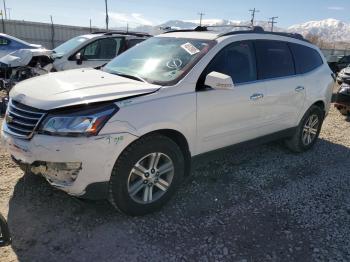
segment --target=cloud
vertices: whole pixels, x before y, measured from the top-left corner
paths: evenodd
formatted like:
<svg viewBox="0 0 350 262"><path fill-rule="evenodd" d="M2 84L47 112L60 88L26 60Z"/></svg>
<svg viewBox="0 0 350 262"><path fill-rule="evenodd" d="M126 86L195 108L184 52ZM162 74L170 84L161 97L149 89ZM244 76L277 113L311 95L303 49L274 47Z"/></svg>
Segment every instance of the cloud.
<svg viewBox="0 0 350 262"><path fill-rule="evenodd" d="M331 6L326 9L337 11L341 11L346 9L345 8L340 6Z"/></svg>
<svg viewBox="0 0 350 262"><path fill-rule="evenodd" d="M129 14L123 13L110 12L109 15L111 22L118 25L124 25L127 23L131 24L132 25L147 25L152 26L153 24L153 22L145 18L142 14L136 13Z"/></svg>

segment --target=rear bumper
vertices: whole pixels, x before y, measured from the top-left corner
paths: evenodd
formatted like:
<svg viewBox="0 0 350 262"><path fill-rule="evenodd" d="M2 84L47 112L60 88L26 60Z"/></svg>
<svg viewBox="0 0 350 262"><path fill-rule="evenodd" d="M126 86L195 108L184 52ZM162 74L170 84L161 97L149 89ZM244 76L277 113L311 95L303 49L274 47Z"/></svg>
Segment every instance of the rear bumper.
<svg viewBox="0 0 350 262"><path fill-rule="evenodd" d="M137 137L127 133L123 133L110 135L104 135L93 137L60 137L41 135L36 135L30 140L25 140L14 137L1 130L1 142L12 156L16 163L18 163L22 169L44 177L51 185L66 192L71 195L86 198L98 199L106 197L108 185L115 161L128 144L134 141Z"/></svg>

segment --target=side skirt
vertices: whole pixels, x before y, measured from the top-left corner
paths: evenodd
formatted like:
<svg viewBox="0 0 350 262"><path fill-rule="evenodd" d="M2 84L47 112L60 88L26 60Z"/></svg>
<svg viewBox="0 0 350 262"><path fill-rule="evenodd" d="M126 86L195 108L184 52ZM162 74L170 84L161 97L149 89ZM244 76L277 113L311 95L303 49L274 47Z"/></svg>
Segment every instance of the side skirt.
<svg viewBox="0 0 350 262"><path fill-rule="evenodd" d="M231 152L244 148L248 148L268 143L272 141L274 141L290 137L294 135L296 131L297 127L295 127L284 130L271 134L261 137L257 138L247 141L232 145L222 148L211 151L197 155L192 157L191 161L192 166L195 166L199 164L204 161L206 161L217 158Z"/></svg>

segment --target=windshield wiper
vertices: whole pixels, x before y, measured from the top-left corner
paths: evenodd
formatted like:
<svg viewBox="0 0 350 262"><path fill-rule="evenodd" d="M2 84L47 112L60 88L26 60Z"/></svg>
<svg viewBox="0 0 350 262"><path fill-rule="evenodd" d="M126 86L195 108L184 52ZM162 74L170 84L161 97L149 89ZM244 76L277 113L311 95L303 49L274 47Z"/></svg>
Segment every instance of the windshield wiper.
<svg viewBox="0 0 350 262"><path fill-rule="evenodd" d="M141 77L137 75L131 75L123 73L117 72L115 72L113 73L119 76L128 78L140 81L145 83L149 83L146 80Z"/></svg>

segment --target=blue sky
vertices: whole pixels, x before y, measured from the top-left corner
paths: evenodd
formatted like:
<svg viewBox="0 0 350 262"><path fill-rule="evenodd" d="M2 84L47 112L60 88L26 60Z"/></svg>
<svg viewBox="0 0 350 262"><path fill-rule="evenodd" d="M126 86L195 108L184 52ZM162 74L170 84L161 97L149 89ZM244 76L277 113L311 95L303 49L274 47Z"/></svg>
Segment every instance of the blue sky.
<svg viewBox="0 0 350 262"><path fill-rule="evenodd" d="M110 13L110 27L125 25L127 21L134 26L141 24L157 25L163 22L176 19L185 20L191 20L198 19L198 12L205 12L204 19L219 19L242 20L246 21L250 18L248 10L254 7L261 11L257 14L257 20L268 20L269 17L275 16L279 16L278 22L277 26L286 27L295 24L312 20L319 20L329 18L335 18L350 23L350 0L294 0L290 1L274 0L202 0L178 0L174 1L164 0L108 0ZM10 13L12 19L46 22L50 22L50 15L53 15L54 23L88 26L91 17L93 26L104 26L104 0L6 0L7 8L11 8ZM1 0L1 4L0 8L3 9Z"/></svg>

